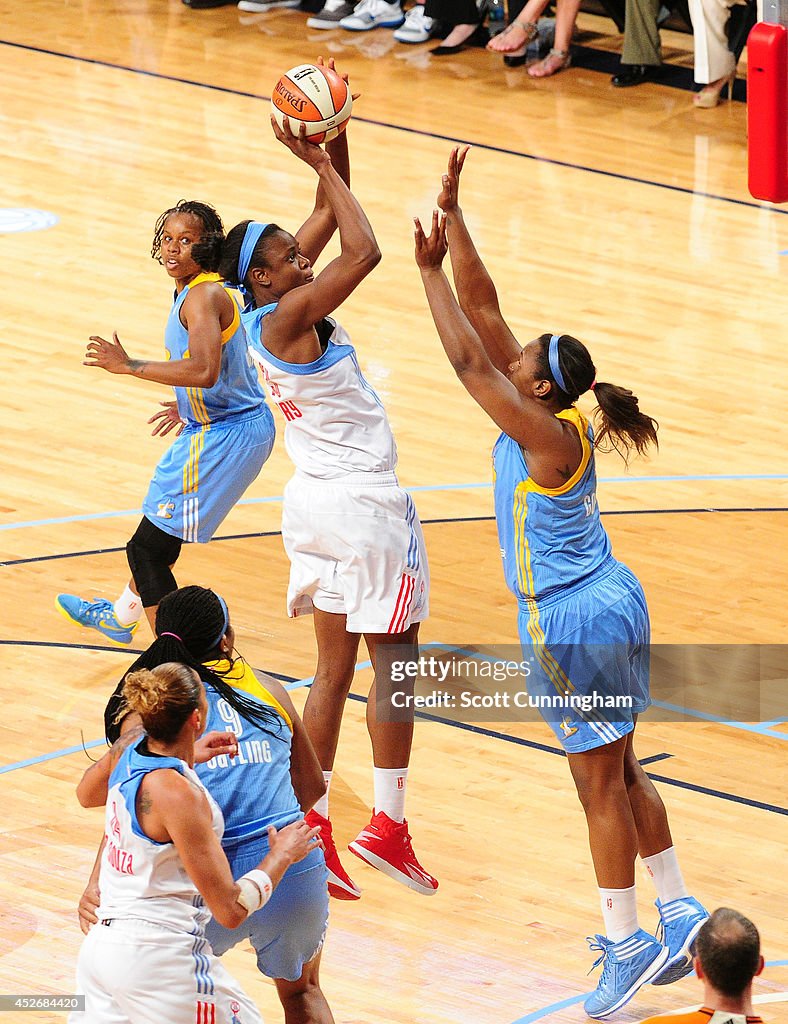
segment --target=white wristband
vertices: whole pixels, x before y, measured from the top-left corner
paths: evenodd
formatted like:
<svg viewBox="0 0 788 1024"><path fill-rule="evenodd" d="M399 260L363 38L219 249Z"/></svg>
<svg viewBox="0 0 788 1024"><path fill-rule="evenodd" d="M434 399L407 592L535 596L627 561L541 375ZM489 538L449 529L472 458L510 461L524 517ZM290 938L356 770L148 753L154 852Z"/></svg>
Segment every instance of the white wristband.
<svg viewBox="0 0 788 1024"><path fill-rule="evenodd" d="M259 869L254 869L242 876L237 881L240 891L237 901L245 909L248 916L258 910L268 902L273 890L273 885L267 873Z"/></svg>

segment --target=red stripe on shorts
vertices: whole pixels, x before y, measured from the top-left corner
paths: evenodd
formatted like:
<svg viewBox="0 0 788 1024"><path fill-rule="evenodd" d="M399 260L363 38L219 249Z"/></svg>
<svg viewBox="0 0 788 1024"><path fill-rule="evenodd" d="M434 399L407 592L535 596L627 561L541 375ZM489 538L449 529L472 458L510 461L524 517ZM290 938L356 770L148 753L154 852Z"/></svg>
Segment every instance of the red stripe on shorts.
<svg viewBox="0 0 788 1024"><path fill-rule="evenodd" d="M413 594L415 581L413 577L407 575L403 575L402 581L393 617L387 632L390 634L395 634L403 631Z"/></svg>

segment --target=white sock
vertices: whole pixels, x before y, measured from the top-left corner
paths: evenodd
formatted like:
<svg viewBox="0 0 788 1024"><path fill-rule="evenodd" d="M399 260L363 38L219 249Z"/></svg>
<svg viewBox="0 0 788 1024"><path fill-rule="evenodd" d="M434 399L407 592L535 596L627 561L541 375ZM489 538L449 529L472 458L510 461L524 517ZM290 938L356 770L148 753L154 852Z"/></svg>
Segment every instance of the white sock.
<svg viewBox="0 0 788 1024"><path fill-rule="evenodd" d="M338 10L343 4L346 0L325 0L325 3L323 9L324 12L332 12Z"/></svg>
<svg viewBox="0 0 788 1024"><path fill-rule="evenodd" d="M329 818L329 812L328 808L329 802L329 793L333 770L322 772L326 788L324 795L314 804L313 810L325 818Z"/></svg>
<svg viewBox="0 0 788 1024"><path fill-rule="evenodd" d="M674 847L671 847L657 854L642 859L647 873L653 880L661 904L689 896L685 885Z"/></svg>
<svg viewBox="0 0 788 1024"><path fill-rule="evenodd" d="M121 624L126 626L131 625L139 621L144 611L140 597L132 591L128 584L124 591L114 604L113 609L116 617Z"/></svg>
<svg viewBox="0 0 788 1024"><path fill-rule="evenodd" d="M404 818L404 807L408 768L398 768L390 769L374 767L373 771L374 779L374 806L376 812L383 812L395 822L402 822Z"/></svg>
<svg viewBox="0 0 788 1024"><path fill-rule="evenodd" d="M612 889L600 888L599 890L606 937L615 942L619 942L634 934L638 929L638 922L636 902L636 888L634 885L625 889Z"/></svg>

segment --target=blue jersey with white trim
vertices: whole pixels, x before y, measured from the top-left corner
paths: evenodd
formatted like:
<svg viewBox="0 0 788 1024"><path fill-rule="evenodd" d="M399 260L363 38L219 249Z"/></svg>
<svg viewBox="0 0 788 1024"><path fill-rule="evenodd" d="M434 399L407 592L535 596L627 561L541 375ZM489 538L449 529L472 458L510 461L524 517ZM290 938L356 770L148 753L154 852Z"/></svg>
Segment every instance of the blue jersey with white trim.
<svg viewBox="0 0 788 1024"><path fill-rule="evenodd" d="M285 418L285 445L292 461L300 472L315 479L338 481L350 475L394 472L397 461L396 444L383 406L377 394L362 374L354 348L343 328L330 318L326 318L316 326L323 350L318 359L308 364L289 363L277 357L265 347L265 319L277 306L272 304L242 313L248 336L251 356L259 365L272 400Z"/></svg>
<svg viewBox="0 0 788 1024"><path fill-rule="evenodd" d="M564 486L556 488L541 487L530 478L521 446L505 433L501 434L493 450L495 511L506 584L521 602L539 600L573 588L591 575L611 558L610 540L601 522L596 496L596 480L593 449L593 427L576 407L558 412L558 417L572 423L578 431L582 446L582 460L577 470Z"/></svg>
<svg viewBox="0 0 788 1024"><path fill-rule="evenodd" d="M198 276L176 296L165 328L165 346L170 360L189 359L189 334L179 316L184 302L191 289L204 282L221 283L233 304L234 314L232 322L221 334L222 351L218 381L211 388L185 387L174 387L180 418L190 424L205 425L241 413L256 409L263 405L265 400L253 363L248 354L246 334L240 316L240 304L237 292L223 284L218 274L205 273Z"/></svg>
<svg viewBox="0 0 788 1024"><path fill-rule="evenodd" d="M247 664L239 659L230 667L228 662L208 663L207 667L219 672L223 680L252 700L274 711L270 725L262 727L238 715L234 708L206 681L205 688L209 709L206 730L234 731L238 742L238 755L233 758L223 754L194 767L198 776L222 809L225 825L222 843L226 848L250 837L266 837L268 825L279 829L303 816L292 785L290 770L292 723L286 711L260 682Z"/></svg>

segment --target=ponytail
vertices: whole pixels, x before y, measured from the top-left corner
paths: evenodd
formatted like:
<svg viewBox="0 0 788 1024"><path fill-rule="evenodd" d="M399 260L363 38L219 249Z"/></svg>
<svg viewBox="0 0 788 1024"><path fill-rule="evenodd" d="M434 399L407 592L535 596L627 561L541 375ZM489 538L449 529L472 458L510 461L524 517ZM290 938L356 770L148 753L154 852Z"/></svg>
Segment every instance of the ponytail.
<svg viewBox="0 0 788 1024"><path fill-rule="evenodd" d="M658 421L640 411L637 397L629 390L610 383L597 382L593 389L598 405L598 428L595 439L595 447L602 451L616 450L627 463L629 454L633 448L638 455L644 455L651 444L658 448Z"/></svg>
<svg viewBox="0 0 788 1024"><path fill-rule="evenodd" d="M218 646L227 629L226 607L220 597L209 589L196 586L187 586L172 592L164 597L158 606L156 620L157 637L124 674L108 701L104 714L106 739L112 744L119 737L121 723L131 710L124 698L123 688L126 675L140 669L152 669L166 662L177 662L194 670L203 682L213 687L241 718L274 736L272 726L277 725L277 734L282 732L282 718L272 709L237 690L222 677L231 674L236 661L230 659L229 670L217 671L206 666L203 662L221 660L224 656Z"/></svg>
<svg viewBox="0 0 788 1024"><path fill-rule="evenodd" d="M630 390L608 383L595 381L596 369L587 348L573 336L544 334L540 337L541 349L538 366L539 377L551 382L563 409L571 407L583 393L592 390L598 402L595 447L601 451L617 451L626 463L632 448L640 455L644 455L650 445L658 446L657 434L658 422L640 411L637 398Z"/></svg>

